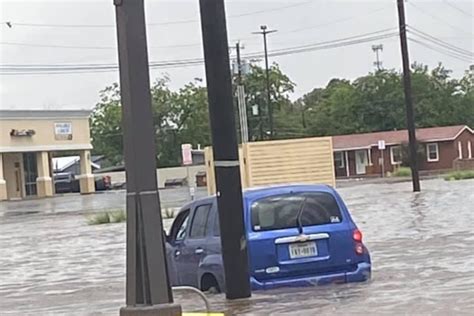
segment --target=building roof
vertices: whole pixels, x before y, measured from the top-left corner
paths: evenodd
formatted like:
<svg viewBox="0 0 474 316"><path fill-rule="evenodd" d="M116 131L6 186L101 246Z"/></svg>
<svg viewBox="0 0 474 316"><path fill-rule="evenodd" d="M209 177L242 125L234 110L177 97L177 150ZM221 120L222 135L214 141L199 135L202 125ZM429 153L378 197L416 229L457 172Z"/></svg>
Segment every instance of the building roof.
<svg viewBox="0 0 474 316"><path fill-rule="evenodd" d="M80 156L66 156L62 157L56 157L52 158L53 163L53 167L56 173L57 172L61 172L80 161ZM94 168L99 169L100 169L100 165L95 162L99 160L104 157L102 156L92 156L91 159L91 164Z"/></svg>
<svg viewBox="0 0 474 316"><path fill-rule="evenodd" d="M51 118L87 118L91 115L91 110L80 109L74 110L16 110L0 109L0 118L5 119L35 119L42 118L40 119Z"/></svg>
<svg viewBox="0 0 474 316"><path fill-rule="evenodd" d="M374 146L378 146L378 140L384 140L387 145L393 145L408 142L408 134L407 130L399 130L397 131L387 131L368 133L333 136L333 148L335 151L346 150L351 150L369 148ZM459 125L455 126L436 127L426 128L421 128L416 130L416 136L418 141L423 142L449 141L455 139L466 129L473 133L472 129L465 125Z"/></svg>

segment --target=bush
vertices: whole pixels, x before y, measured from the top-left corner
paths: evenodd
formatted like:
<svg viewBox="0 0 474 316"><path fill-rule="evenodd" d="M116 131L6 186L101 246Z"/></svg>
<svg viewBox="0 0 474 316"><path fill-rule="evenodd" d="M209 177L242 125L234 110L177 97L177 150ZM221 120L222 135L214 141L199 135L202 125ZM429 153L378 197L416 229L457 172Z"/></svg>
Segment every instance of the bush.
<svg viewBox="0 0 474 316"><path fill-rule="evenodd" d="M411 169L407 167L400 167L395 171L393 172L393 176L398 177L407 177L411 176Z"/></svg>
<svg viewBox="0 0 474 316"><path fill-rule="evenodd" d="M116 210L118 211L111 212L109 217L111 218L111 222L114 223L125 222L126 220L126 212L123 210Z"/></svg>
<svg viewBox="0 0 474 316"><path fill-rule="evenodd" d="M458 171L447 174L444 178L447 181L457 180L470 179L474 179L474 170L469 170L471 171Z"/></svg>
<svg viewBox="0 0 474 316"><path fill-rule="evenodd" d="M88 224L91 225L97 225L113 223L118 223L126 221L126 214L124 210L118 210L114 211L110 211L96 214L88 218Z"/></svg>

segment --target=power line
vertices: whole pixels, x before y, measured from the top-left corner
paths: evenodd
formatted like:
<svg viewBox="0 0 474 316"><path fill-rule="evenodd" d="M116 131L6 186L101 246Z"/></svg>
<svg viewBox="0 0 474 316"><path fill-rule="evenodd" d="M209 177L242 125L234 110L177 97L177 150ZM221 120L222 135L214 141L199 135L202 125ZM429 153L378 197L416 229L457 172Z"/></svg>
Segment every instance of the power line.
<svg viewBox="0 0 474 316"><path fill-rule="evenodd" d="M53 24L31 23L25 23L10 21L5 21L1 23L11 28L16 26L25 27L33 27L56 28L115 28L115 24ZM313 1L303 1L305 2L294 3L294 4L282 6L274 8L258 10L249 12L231 15L228 15L227 18L237 18L261 14L271 12L275 12L293 8L313 3ZM149 23L145 24L148 26L163 26L183 24L187 24L192 23L199 22L199 19L187 19L183 20L179 20L163 22Z"/></svg>
<svg viewBox="0 0 474 316"><path fill-rule="evenodd" d="M302 48L296 48L291 50L274 52L275 53L269 53L269 56L276 56L274 57L289 55L293 54L319 50L335 48L354 45L374 41L379 40L386 39L398 36L398 32L391 33L375 36L370 37L362 39L351 40L340 43L327 44L322 46Z"/></svg>
<svg viewBox="0 0 474 316"><path fill-rule="evenodd" d="M73 45L51 44L39 44L19 42L0 42L0 45L13 46L33 47L44 48L71 49L96 50L115 50L118 48L114 46L79 46ZM303 28L297 28L292 30L286 31L282 31L278 34L290 34L302 31L312 30L350 21L358 19L377 13L381 11L386 10L386 8L378 8L378 9L371 11L367 14L363 16L356 16L340 19L326 23L310 26ZM153 46L149 46L149 48L156 49L178 48L189 47L197 47L203 45L197 42L195 43L177 44L173 45ZM239 40L243 40L248 41L256 41L254 37L239 37ZM298 6L306 3L307 2L286 6L286 8ZM229 42L234 42L238 40L232 40Z"/></svg>
<svg viewBox="0 0 474 316"><path fill-rule="evenodd" d="M50 74L86 72L90 71L97 72L115 71L119 68L116 64L83 64L81 65L4 65L0 67L2 71L1 75L24 74L43 74L46 72ZM387 33L387 30L384 30L345 38L337 40L315 43L308 45L299 46L270 51L268 55L274 57L289 55L338 47L349 46L392 37L397 36L398 32ZM204 60L197 58L192 59L177 60L158 62L150 62L150 69L169 67L167 68L201 65ZM250 53L243 57L250 59L263 57L262 53Z"/></svg>
<svg viewBox="0 0 474 316"><path fill-rule="evenodd" d="M13 46L35 47L42 48L53 48L70 49L74 49L95 50L114 50L118 49L116 47L108 46L72 46L66 45L44 44L36 44L17 42L0 42L0 45Z"/></svg>
<svg viewBox="0 0 474 316"><path fill-rule="evenodd" d="M445 25L450 27L458 32L462 32L464 33L471 34L472 36L472 32L467 32L467 31L463 29L458 27L451 24L445 20L440 18L437 16L433 14L428 12L429 11L424 10L413 3L413 1L410 1L409 4L410 5L414 8L421 13L430 17L433 19L443 23Z"/></svg>
<svg viewBox="0 0 474 316"><path fill-rule="evenodd" d="M450 1L444 0L443 2L452 8L461 13L467 16L472 18L473 16L474 18L474 15L473 15L470 13L466 11L465 11L462 9L451 3Z"/></svg>
<svg viewBox="0 0 474 316"><path fill-rule="evenodd" d="M368 13L362 16L358 15L354 16L354 15L349 17L343 18L325 23L320 24L313 26L304 27L298 28L292 30L281 32L282 33L296 33L301 31L310 30L316 29L332 25L346 22L359 19L363 17L366 17L379 12L387 10L387 8L386 7L382 7L368 12Z"/></svg>
<svg viewBox="0 0 474 316"><path fill-rule="evenodd" d="M465 62L471 62L472 60L468 58L461 55L459 55L448 50L447 50L433 46L422 41L416 39L410 38L408 38L408 40L426 48L427 48L442 54L456 59Z"/></svg>
<svg viewBox="0 0 474 316"><path fill-rule="evenodd" d="M453 51L459 54L464 55L471 57L473 57L474 53L470 51L463 49L446 42L439 39L429 34L422 31L416 29L416 28L408 26L410 33L423 38L437 45Z"/></svg>
<svg viewBox="0 0 474 316"><path fill-rule="evenodd" d="M393 34L393 32L391 33L386 33L395 30L395 28L387 28L381 30L362 34L333 40L320 42L309 44L293 47L293 49L298 49L311 48L315 46L319 46L329 44L333 44L346 41L359 39L366 38L369 36L373 36L387 34ZM280 51L284 51L289 49L285 48L283 49L273 50L272 53L276 53Z"/></svg>

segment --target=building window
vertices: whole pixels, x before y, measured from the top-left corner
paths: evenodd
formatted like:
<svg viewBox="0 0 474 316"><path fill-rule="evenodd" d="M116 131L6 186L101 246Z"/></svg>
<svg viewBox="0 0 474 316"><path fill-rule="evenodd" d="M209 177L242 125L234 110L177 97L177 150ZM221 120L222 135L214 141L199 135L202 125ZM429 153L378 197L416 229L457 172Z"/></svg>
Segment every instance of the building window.
<svg viewBox="0 0 474 316"><path fill-rule="evenodd" d="M392 146L394 147L390 147L390 152L391 164L393 165L397 165L402 163L402 151L401 146Z"/></svg>
<svg viewBox="0 0 474 316"><path fill-rule="evenodd" d="M430 162L435 162L439 161L439 150L438 143L431 143L426 145L427 147L427 161Z"/></svg>
<svg viewBox="0 0 474 316"><path fill-rule="evenodd" d="M468 158L470 159L474 158L472 156L472 146L471 141L468 141Z"/></svg>
<svg viewBox="0 0 474 316"><path fill-rule="evenodd" d="M458 141L458 158L461 159L463 158L462 148L462 144L461 141Z"/></svg>
<svg viewBox="0 0 474 316"><path fill-rule="evenodd" d="M344 157L343 152L335 152L334 155L334 161L336 168L344 168L345 166Z"/></svg>

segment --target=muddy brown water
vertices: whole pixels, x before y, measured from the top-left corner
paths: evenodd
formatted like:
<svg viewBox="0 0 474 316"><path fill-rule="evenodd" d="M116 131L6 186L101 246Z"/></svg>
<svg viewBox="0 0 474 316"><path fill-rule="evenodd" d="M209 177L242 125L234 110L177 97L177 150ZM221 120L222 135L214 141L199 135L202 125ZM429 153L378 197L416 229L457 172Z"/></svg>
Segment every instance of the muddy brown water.
<svg viewBox="0 0 474 316"><path fill-rule="evenodd" d="M291 288L253 293L252 299L229 302L221 295L209 295L213 309L233 314L258 315L348 315L352 314L385 315L473 315L474 304L474 180L446 182L442 180L422 181L422 193L412 193L410 183L363 185L344 188L340 191L364 235L364 239L371 252L373 263L373 279L368 283L335 285L299 289ZM83 214L63 212L56 214L26 212L22 215L8 216L8 208L15 208L14 203L2 206L6 211L0 219L0 315L117 315L120 306L124 305L125 269L125 224L89 226ZM175 298L187 311L203 309L204 304L196 297L189 294L177 294Z"/></svg>

